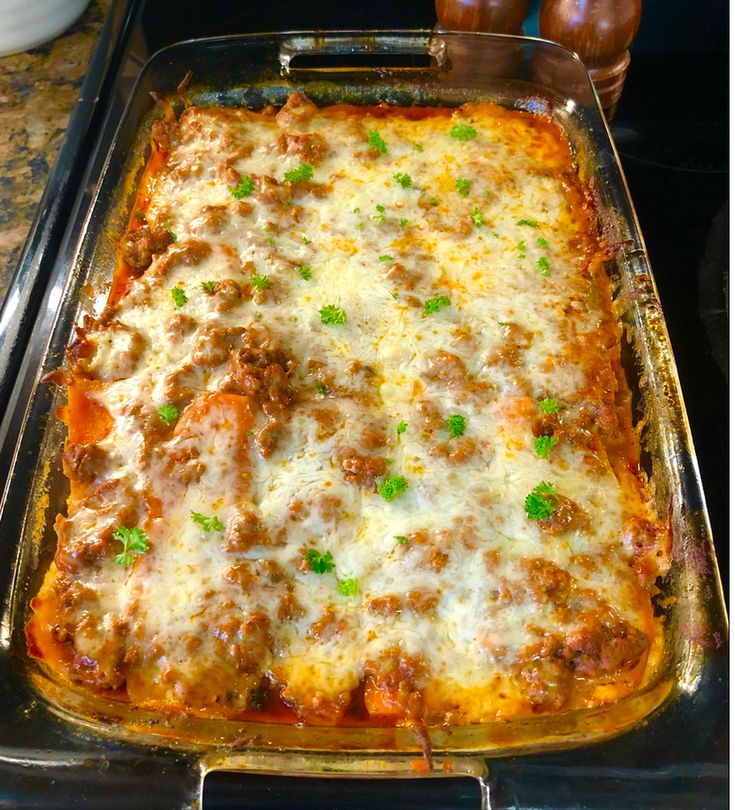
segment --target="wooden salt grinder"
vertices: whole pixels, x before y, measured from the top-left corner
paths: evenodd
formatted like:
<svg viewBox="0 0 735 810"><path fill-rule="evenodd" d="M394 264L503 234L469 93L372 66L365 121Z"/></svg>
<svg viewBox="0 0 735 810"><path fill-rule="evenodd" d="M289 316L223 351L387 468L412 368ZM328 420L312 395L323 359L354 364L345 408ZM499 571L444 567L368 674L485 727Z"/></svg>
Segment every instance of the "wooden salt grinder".
<svg viewBox="0 0 735 810"><path fill-rule="evenodd" d="M588 71L596 89L608 120L612 119L621 95L630 59L629 46L638 31L641 15L641 0L544 0L540 13L539 28L542 37L558 42L578 54Z"/></svg>
<svg viewBox="0 0 735 810"><path fill-rule="evenodd" d="M435 6L439 27L451 30L513 34L522 34L521 26L528 13L530 0L435 0Z"/></svg>

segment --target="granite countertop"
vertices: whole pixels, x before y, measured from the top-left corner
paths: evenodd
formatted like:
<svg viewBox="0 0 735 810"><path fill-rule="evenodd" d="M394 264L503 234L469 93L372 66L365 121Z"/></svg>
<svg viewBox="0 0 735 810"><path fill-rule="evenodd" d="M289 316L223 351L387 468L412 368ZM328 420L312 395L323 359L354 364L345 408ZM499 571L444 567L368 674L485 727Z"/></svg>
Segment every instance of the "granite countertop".
<svg viewBox="0 0 735 810"><path fill-rule="evenodd" d="M74 25L53 41L29 51L0 58L0 305L4 299L64 135L66 127L111 0L92 0L88 8Z"/></svg>

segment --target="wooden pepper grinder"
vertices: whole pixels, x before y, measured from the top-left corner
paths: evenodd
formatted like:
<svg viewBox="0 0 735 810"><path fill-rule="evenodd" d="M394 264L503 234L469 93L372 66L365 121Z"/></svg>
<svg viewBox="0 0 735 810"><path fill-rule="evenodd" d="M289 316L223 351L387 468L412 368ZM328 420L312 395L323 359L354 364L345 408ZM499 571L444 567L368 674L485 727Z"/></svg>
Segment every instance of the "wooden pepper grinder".
<svg viewBox="0 0 735 810"><path fill-rule="evenodd" d="M512 34L522 34L522 24L528 14L530 0L435 0L435 7L438 19L439 27L450 30Z"/></svg>
<svg viewBox="0 0 735 810"><path fill-rule="evenodd" d="M544 0L540 11L539 28L542 37L558 42L578 54L588 71L596 89L607 118L611 121L621 95L630 59L629 46L637 32L641 16L641 0Z"/></svg>

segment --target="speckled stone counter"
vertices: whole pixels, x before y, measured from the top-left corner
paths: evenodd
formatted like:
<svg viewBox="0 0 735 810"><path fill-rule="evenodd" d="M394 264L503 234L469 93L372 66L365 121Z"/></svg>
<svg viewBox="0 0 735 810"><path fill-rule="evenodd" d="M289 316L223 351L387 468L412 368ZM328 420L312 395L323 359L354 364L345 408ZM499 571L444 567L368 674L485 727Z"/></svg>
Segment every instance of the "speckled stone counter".
<svg viewBox="0 0 735 810"><path fill-rule="evenodd" d="M26 52L0 58L0 304L4 298L65 132L66 127L111 0L92 0L89 7L75 24L63 34L47 44Z"/></svg>

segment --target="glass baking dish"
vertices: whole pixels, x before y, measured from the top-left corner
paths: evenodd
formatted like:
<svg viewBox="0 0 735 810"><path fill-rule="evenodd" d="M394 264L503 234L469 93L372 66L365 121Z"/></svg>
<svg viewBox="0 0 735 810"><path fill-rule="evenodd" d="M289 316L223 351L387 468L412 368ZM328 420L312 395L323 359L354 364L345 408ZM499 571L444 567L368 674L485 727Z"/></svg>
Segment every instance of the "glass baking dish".
<svg viewBox="0 0 735 810"><path fill-rule="evenodd" d="M582 178L593 192L602 231L616 251L609 264L626 333L621 352L643 430L643 462L653 484L656 508L670 520L674 559L656 604L665 622L665 649L661 665L635 694L609 706L511 722L429 729L434 759L428 775L470 775L482 781L484 802L489 806L491 761L512 756L578 749L628 732L628 753L666 741L655 731L681 719L705 734L713 721L711 707L724 697L726 618L707 515L672 354L646 251L611 139L584 67L572 53L547 41L496 35L416 31L271 34L188 41L158 52L143 70L120 122L108 118L104 128L117 128L110 150L91 155L84 184L95 191L72 212L66 240L70 261L54 269L0 434L9 473L0 506L0 548L11 576L4 602L0 641L0 668L13 708L0 731L2 742L40 764L27 750L46 748L46 765L67 761L75 768L100 757L140 787L151 777L142 778L139 761L176 777L158 797L163 805L196 803L204 774L214 770L242 769L268 773L391 777L427 775L419 738L407 728L323 728L166 716L90 695L57 681L27 655L23 631L30 601L54 551L53 517L63 509L68 488L59 463L65 429L51 416L60 402L41 377L59 365L80 315L101 310L115 257L116 243L125 226L147 154L149 126L156 113L150 91L171 95L187 71L194 73L187 95L191 103L258 106L283 102L291 90L302 90L318 104L387 102L405 105L456 106L470 100L491 101L552 116L570 140ZM36 743L23 747L30 728Z"/></svg>

